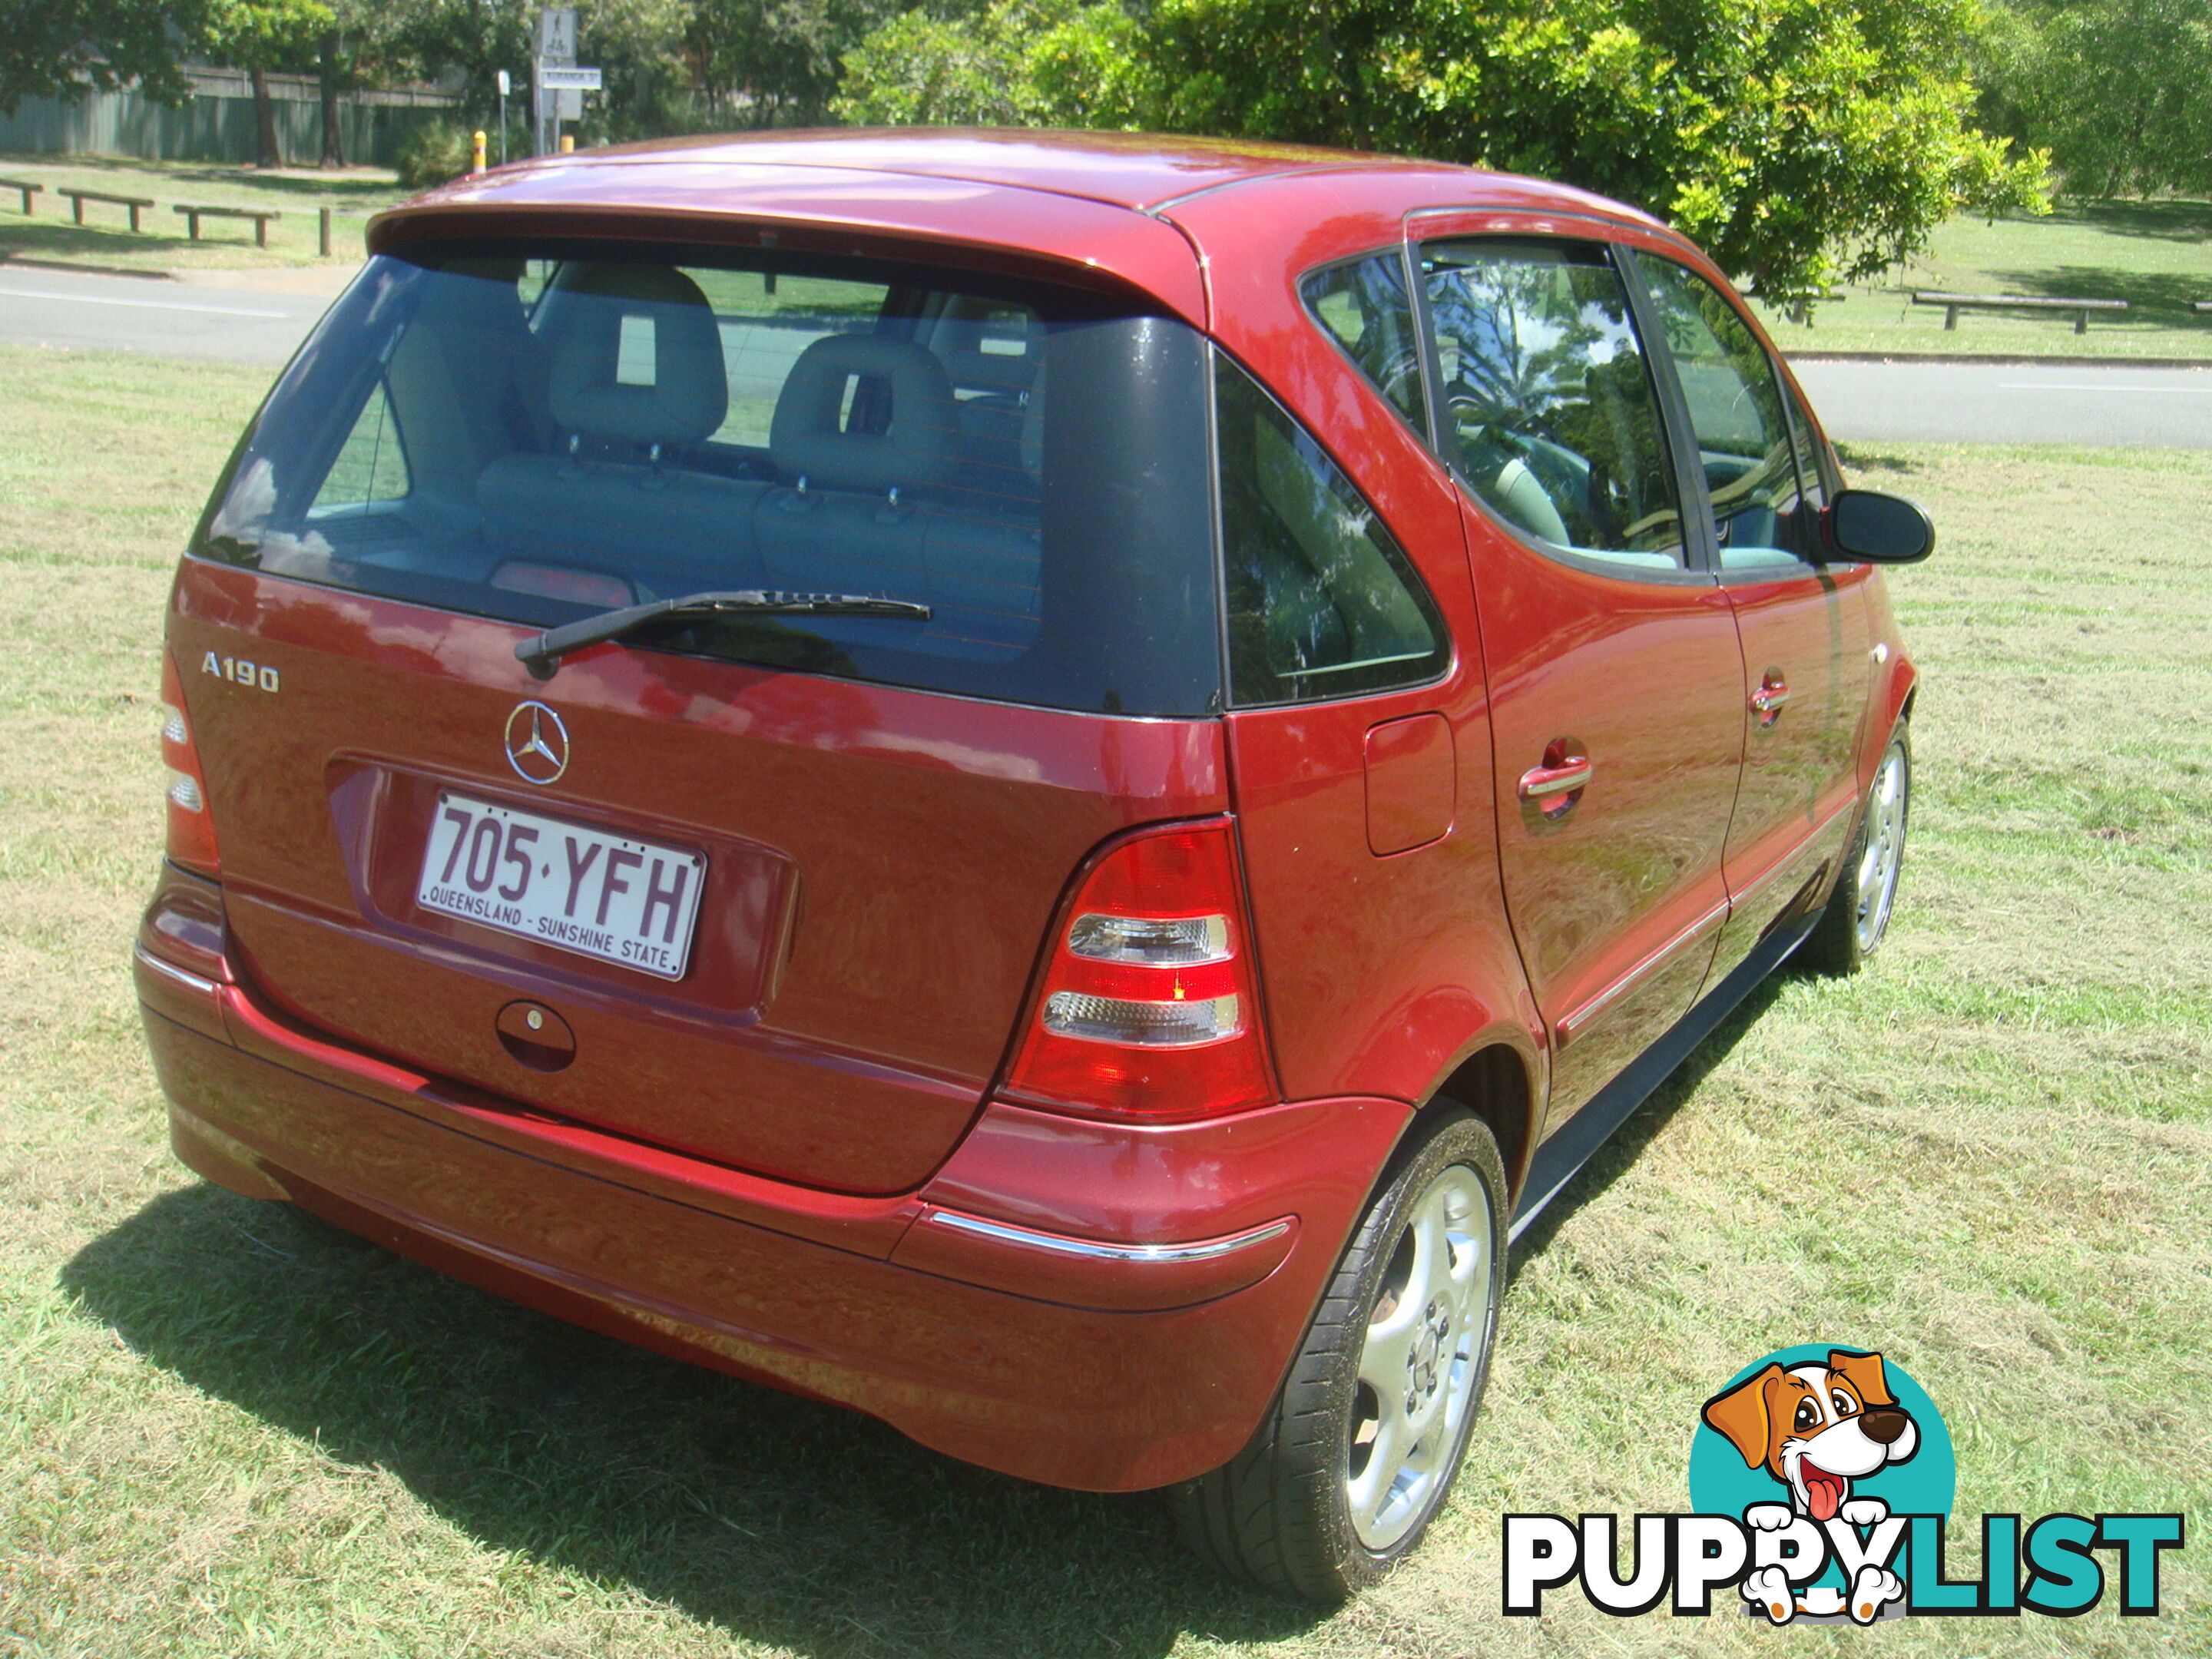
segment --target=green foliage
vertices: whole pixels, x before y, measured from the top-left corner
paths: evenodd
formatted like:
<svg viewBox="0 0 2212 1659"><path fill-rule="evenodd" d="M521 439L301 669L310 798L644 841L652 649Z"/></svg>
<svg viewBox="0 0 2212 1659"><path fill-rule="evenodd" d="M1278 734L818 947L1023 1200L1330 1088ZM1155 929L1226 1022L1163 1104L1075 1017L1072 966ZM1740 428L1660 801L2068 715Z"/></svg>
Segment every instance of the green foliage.
<svg viewBox="0 0 2212 1659"><path fill-rule="evenodd" d="M587 100L585 115L574 127L581 143L595 143L727 126L740 119L767 126L825 119L838 76L840 58L892 14L891 0L580 0L578 61L602 69L606 90ZM526 123L528 67L540 0L388 0L377 20L379 66L385 75L458 76L471 118L488 125L493 114L495 74L504 68L514 76L519 96L510 111Z"/></svg>
<svg viewBox="0 0 2212 1659"><path fill-rule="evenodd" d="M2212 189L2212 0L2013 0L1991 14L1979 66L1984 113L1993 130L2049 148L2071 195L2106 197L2169 190L2201 192Z"/></svg>
<svg viewBox="0 0 2212 1659"><path fill-rule="evenodd" d="M828 116L841 73L841 59L893 15L890 0L690 0L680 36L683 58L696 83L714 104L728 103L739 93L750 96L745 107L752 125L763 127L820 122Z"/></svg>
<svg viewBox="0 0 2212 1659"><path fill-rule="evenodd" d="M136 79L143 94L158 103L180 104L190 95L179 52L202 21L199 0L0 0L0 115L11 114L26 97L51 96L73 100L92 89L111 90Z"/></svg>
<svg viewBox="0 0 2212 1659"><path fill-rule="evenodd" d="M915 9L886 24L845 57L845 91L833 107L841 118L862 124L1117 126L1135 125L1147 103L1139 27L1114 0L997 0L981 12L954 18Z"/></svg>
<svg viewBox="0 0 2212 1659"><path fill-rule="evenodd" d="M1905 257L1959 210L2041 206L2045 164L1968 125L1974 90L1963 69L1976 0L1870 0L1855 11L1816 0L1163 0L1142 15L1076 0L1004 0L960 19L909 11L852 53L841 112L851 118L1131 126L1407 152L1562 179L1632 202L1680 225L1736 275L1772 296L1796 296Z"/></svg>
<svg viewBox="0 0 2212 1659"><path fill-rule="evenodd" d="M418 76L430 80L453 76L460 82L465 108L473 115L485 112L495 105L495 78L498 70L508 70L519 91L527 88L532 31L538 7L529 0L391 0L384 13L386 23L381 54L386 74L395 76Z"/></svg>
<svg viewBox="0 0 2212 1659"><path fill-rule="evenodd" d="M215 60L239 68L271 71L303 71L312 69L321 37L334 24L334 13L322 0L210 0L200 45Z"/></svg>
<svg viewBox="0 0 2212 1659"><path fill-rule="evenodd" d="M425 124L408 137L397 154L396 168L401 186L417 192L444 184L466 173L471 166L473 131L447 123Z"/></svg>
<svg viewBox="0 0 2212 1659"><path fill-rule="evenodd" d="M530 70L539 0L336 0L340 8L357 77L362 80L447 79L458 83L466 122L492 132L491 152L497 156L495 76L503 69L512 76L514 91L508 102L511 142L526 150L531 124ZM583 142L656 135L690 125L690 109L680 94L684 74L678 50L689 0L582 0L579 6L578 61L603 70L607 91L587 99L585 118L572 127Z"/></svg>
<svg viewBox="0 0 2212 1659"><path fill-rule="evenodd" d="M599 143L696 130L690 100L684 94L685 70L680 57L681 35L690 9L686 0L596 0L579 9L578 62L602 69L607 90L586 98L584 117L573 125L580 143ZM526 96L512 106L527 117L530 104ZM532 5L526 14L533 28L538 7ZM526 82L526 75L518 75L518 86Z"/></svg>

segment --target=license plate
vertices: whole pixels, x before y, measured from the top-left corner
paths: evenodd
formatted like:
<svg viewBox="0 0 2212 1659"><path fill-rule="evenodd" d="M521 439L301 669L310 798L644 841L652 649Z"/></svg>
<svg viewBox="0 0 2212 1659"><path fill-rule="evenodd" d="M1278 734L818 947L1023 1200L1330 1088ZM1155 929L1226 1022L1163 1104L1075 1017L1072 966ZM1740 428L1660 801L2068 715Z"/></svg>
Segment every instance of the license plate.
<svg viewBox="0 0 2212 1659"><path fill-rule="evenodd" d="M419 905L538 942L672 980L683 977L695 931L707 860L696 852L615 835L452 793L441 793L416 898Z"/></svg>

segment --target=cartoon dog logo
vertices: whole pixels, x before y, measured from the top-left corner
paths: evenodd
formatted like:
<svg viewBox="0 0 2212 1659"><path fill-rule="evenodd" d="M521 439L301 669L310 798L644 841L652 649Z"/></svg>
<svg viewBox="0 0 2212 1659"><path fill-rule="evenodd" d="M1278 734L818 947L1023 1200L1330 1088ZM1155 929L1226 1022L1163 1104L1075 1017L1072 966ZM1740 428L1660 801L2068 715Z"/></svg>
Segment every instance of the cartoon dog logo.
<svg viewBox="0 0 2212 1659"><path fill-rule="evenodd" d="M1917 1425L1899 1405L1889 1387L1881 1354L1831 1350L1826 1364L1769 1365L1704 1405L1703 1420L1732 1443L1749 1469L1762 1468L1788 1490L1790 1503L1755 1504L1743 1510L1746 1523L1762 1531L1782 1531L1801 1516L1822 1525L1839 1516L1852 1527L1875 1527L1888 1517L1888 1506L1877 1497L1852 1498L1852 1482L1911 1457L1920 1443ZM1885 1568L1869 1565L1860 1568L1845 1596L1815 1586L1800 1598L1780 1565L1755 1570L1742 1583L1741 1594L1779 1625L1800 1612L1818 1616L1848 1610L1854 1620L1868 1624L1905 1593L1901 1581Z"/></svg>

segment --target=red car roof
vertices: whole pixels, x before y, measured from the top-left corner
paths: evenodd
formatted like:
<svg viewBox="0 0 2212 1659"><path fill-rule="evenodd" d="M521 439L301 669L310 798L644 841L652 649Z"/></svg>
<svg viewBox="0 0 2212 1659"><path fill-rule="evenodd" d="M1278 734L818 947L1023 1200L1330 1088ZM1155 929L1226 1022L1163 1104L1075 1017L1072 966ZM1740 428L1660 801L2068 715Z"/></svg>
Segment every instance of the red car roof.
<svg viewBox="0 0 2212 1659"><path fill-rule="evenodd" d="M1575 210L1597 206L1638 218L1634 210L1569 186L1447 164L1358 151L1253 141L1106 131L919 127L831 129L679 137L598 149L514 164L467 184L479 190L490 183L580 168L674 163L822 167L964 181L1053 192L1147 212L1192 194L1250 179L1288 174L1364 173L1388 175L1401 185L1423 176L1452 201L1479 204L1492 199ZM651 186L640 177L641 195Z"/></svg>
<svg viewBox="0 0 2212 1659"><path fill-rule="evenodd" d="M1174 214L1176 204L1259 184L1267 200L1261 217L1283 232L1328 218L1354 240L1390 240L1405 213L1436 207L1486 208L1655 224L1636 210L1565 185L1450 165L1343 150L1243 141L1095 131L911 128L766 132L653 141L528 161L448 185L372 222L368 244L376 252L421 236L496 230L613 234L619 221L634 234L641 219L697 230L709 222L753 228L771 242L784 226L785 246L843 246L921 238L1027 262L1078 268L1141 289L1204 326L1207 307L1198 258L1249 256L1249 246L1211 248Z"/></svg>
<svg viewBox="0 0 2212 1659"><path fill-rule="evenodd" d="M1063 194L1143 211L1199 191L1259 177L1318 170L1432 170L1432 164L1307 146L1114 132L932 128L838 130L672 140L621 147L593 153L611 161L640 156L834 167L983 183Z"/></svg>

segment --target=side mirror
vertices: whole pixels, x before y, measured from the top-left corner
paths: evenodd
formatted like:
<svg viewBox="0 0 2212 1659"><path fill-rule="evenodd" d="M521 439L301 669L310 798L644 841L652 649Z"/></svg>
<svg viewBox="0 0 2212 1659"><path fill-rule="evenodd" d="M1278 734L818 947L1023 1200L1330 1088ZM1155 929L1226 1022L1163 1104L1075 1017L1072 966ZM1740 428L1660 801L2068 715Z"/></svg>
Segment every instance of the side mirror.
<svg viewBox="0 0 2212 1659"><path fill-rule="evenodd" d="M1933 524L1923 510L1910 501L1870 490L1847 489L1838 493L1821 514L1821 538L1824 544L1848 559L1881 563L1909 563L1926 559L1934 549L1936 536Z"/></svg>

